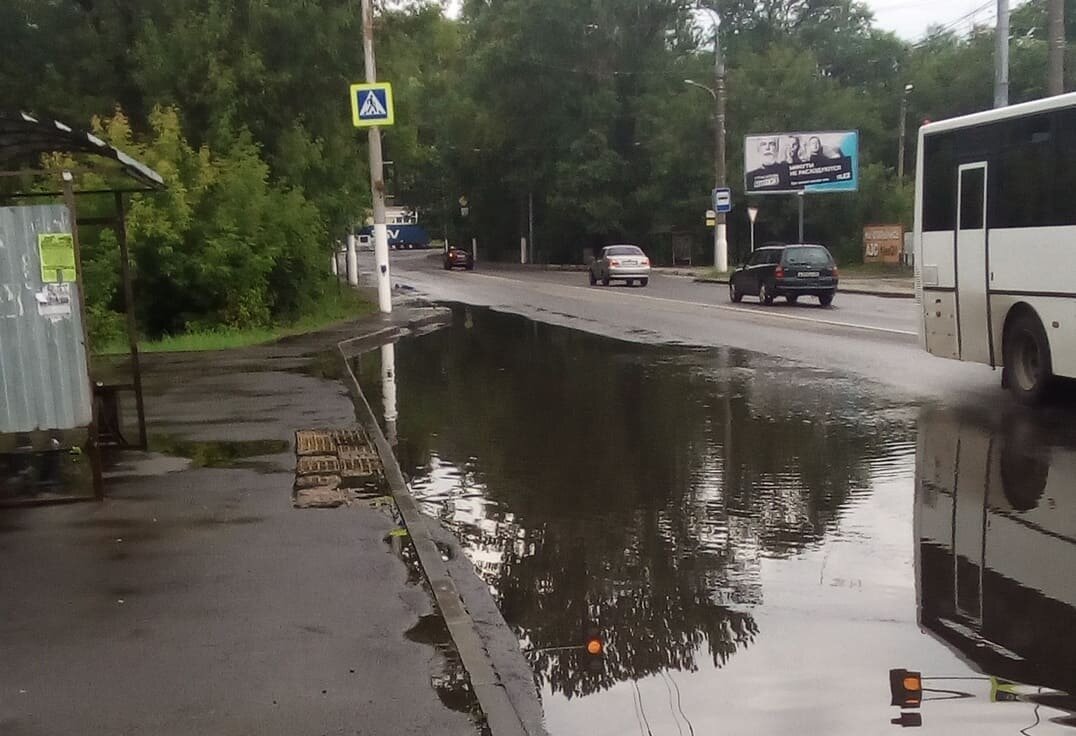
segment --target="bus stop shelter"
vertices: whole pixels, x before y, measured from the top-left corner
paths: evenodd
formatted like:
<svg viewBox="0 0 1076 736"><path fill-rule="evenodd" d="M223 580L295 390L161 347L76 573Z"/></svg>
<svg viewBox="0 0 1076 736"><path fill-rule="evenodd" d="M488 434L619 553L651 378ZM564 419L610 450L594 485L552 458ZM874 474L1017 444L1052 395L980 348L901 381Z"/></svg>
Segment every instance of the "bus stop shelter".
<svg viewBox="0 0 1076 736"><path fill-rule="evenodd" d="M0 346L0 455L48 453L72 448L84 437L92 471L94 497L103 498L101 447L108 444L146 449L147 440L132 283L126 231L126 195L164 189L163 178L151 168L89 132L73 128L63 122L22 112L0 110L0 245ZM118 244L132 383L108 386L92 382L79 226L113 227ZM116 397L120 389L133 392L138 420L138 442L128 441L120 431ZM112 216L79 218L77 202L85 196L109 197L114 205ZM80 163L67 167L50 169L41 164L45 154L65 154ZM91 170L110 184L88 189L77 187L78 176Z"/></svg>

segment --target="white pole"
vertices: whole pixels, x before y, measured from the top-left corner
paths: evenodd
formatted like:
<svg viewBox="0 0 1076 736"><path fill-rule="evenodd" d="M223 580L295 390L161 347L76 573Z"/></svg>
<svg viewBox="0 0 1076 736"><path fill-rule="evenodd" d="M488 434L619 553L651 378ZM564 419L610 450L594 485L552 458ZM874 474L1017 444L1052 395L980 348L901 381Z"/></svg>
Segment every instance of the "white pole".
<svg viewBox="0 0 1076 736"><path fill-rule="evenodd" d="M396 427L398 416L396 375L395 374L395 345L391 343L381 346L381 371L384 415L387 437L392 444L396 444Z"/></svg>
<svg viewBox="0 0 1076 736"><path fill-rule="evenodd" d="M473 236L472 241L472 261L477 264L477 238Z"/></svg>
<svg viewBox="0 0 1076 736"><path fill-rule="evenodd" d="M527 237L521 237L520 242L520 264L526 264L527 242Z"/></svg>
<svg viewBox="0 0 1076 736"><path fill-rule="evenodd" d="M338 276L338 251L336 246L334 242L331 260L331 272L333 276Z"/></svg>
<svg viewBox="0 0 1076 736"><path fill-rule="evenodd" d="M535 255L534 250L535 246L534 237L534 218L533 195L533 189L528 192L528 235L529 257L528 262L534 263L535 259Z"/></svg>
<svg viewBox="0 0 1076 736"><path fill-rule="evenodd" d="M727 226L723 216L720 216L715 227L715 267L720 272L726 272L728 269L728 261L727 254L728 250L727 235Z"/></svg>
<svg viewBox="0 0 1076 736"><path fill-rule="evenodd" d="M358 286L359 282L358 271L358 262L356 248L356 236L349 233L347 237L346 268L348 283L352 286Z"/></svg>
<svg viewBox="0 0 1076 736"><path fill-rule="evenodd" d="M758 208L750 205L747 209L747 213L750 221L750 238L751 252L755 252L755 223L758 212Z"/></svg>
<svg viewBox="0 0 1076 736"><path fill-rule="evenodd" d="M369 153L374 222L374 246L379 309L383 313L391 313L392 309L388 242L385 206L385 188L383 174L383 160L380 127L369 127ZM374 20L371 0L362 0L363 32L363 43L365 58L366 81L371 84L377 82L374 50L373 26Z"/></svg>

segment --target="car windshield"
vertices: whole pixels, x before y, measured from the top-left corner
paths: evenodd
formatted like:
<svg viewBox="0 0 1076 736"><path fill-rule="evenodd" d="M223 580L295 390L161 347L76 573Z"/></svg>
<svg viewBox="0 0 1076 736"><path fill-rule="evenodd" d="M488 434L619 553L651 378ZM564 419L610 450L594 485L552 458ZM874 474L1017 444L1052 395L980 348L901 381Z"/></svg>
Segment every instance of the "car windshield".
<svg viewBox="0 0 1076 736"><path fill-rule="evenodd" d="M627 256L632 255L639 256L644 255L640 248L635 246L625 245L623 246L613 246L605 249L605 255L610 256Z"/></svg>
<svg viewBox="0 0 1076 736"><path fill-rule="evenodd" d="M811 247L790 247L786 249L784 258L786 264L794 266L806 266L820 268L825 268L833 265L832 259L828 251L821 247L813 246Z"/></svg>

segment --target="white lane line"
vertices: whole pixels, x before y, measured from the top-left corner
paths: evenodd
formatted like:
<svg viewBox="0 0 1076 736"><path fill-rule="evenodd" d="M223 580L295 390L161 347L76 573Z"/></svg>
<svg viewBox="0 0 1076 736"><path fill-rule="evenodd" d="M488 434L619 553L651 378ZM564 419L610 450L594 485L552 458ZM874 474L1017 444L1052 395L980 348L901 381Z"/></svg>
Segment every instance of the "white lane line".
<svg viewBox="0 0 1076 736"><path fill-rule="evenodd" d="M855 323L771 312L764 312L726 305L697 302L633 293L631 297L603 290L591 290L580 287L567 286L547 281L536 282L472 272L467 277L474 278L481 278L518 284L532 284L570 292L572 296L579 298L583 295L604 295L597 298L616 298L624 296L633 300L640 299L656 302L731 312L752 317L780 319L904 336L918 337L918 332Z"/></svg>

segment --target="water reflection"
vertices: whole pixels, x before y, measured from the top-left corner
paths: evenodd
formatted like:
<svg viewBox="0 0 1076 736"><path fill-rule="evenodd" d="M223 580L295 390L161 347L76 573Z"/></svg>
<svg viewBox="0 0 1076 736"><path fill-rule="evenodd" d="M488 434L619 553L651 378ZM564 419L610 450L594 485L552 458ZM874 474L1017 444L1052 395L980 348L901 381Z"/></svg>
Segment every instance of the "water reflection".
<svg viewBox="0 0 1076 736"><path fill-rule="evenodd" d="M949 684L989 701L1024 701L1053 706L1050 710L1029 712L1027 723L1050 720L1072 726L1076 700L1066 694L1076 690L1076 564L1076 433L1068 422L1039 418L1025 413L988 418L931 409L922 413L918 443L916 522L918 551L919 619L923 628L965 658L983 676ZM930 716L929 702L923 702L924 717ZM924 687L929 686L931 673L924 672Z"/></svg>
<svg viewBox="0 0 1076 736"><path fill-rule="evenodd" d="M395 373L409 410L400 417L399 458L426 510L456 530L531 656L541 685L570 699L670 670L696 671L702 662L719 668L762 635L756 612L766 599L760 570L766 559L785 559L816 549L837 532L842 513L893 463L912 452L912 418L900 407L866 395L856 381L728 351L695 351L626 344L485 311L460 311L452 328L400 344ZM608 644L601 668L594 668L583 651L557 649L582 642L587 628L597 624ZM363 380L377 396L375 368L365 363Z"/></svg>
<svg viewBox="0 0 1076 736"><path fill-rule="evenodd" d="M396 347L394 343L388 343L380 347L381 367L381 392L384 421L384 426L386 437L391 445L396 446L398 441L397 432L398 409L395 358L395 351Z"/></svg>

